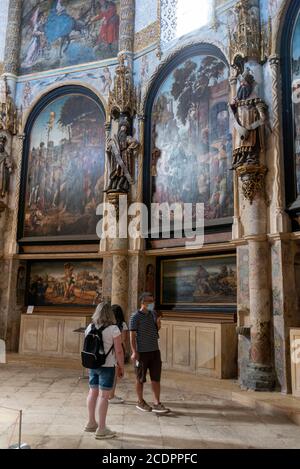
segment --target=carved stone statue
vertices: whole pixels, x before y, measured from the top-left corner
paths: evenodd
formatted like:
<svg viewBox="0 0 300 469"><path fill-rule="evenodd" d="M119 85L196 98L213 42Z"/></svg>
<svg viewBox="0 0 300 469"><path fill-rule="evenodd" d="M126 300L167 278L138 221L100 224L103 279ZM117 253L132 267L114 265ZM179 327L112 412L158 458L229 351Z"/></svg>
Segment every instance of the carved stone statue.
<svg viewBox="0 0 300 469"><path fill-rule="evenodd" d="M260 153L265 149L265 127L267 120L267 104L255 94L255 79L248 68L241 76L241 83L236 96L230 104L230 108L234 118L233 159L233 170L244 165L259 165L260 161Z"/></svg>
<svg viewBox="0 0 300 469"><path fill-rule="evenodd" d="M119 129L117 135L109 139L107 146L107 152L110 169L109 184L104 192L117 192L128 193L131 185L133 184L133 177L132 179L134 165L133 164L134 160L138 153L140 145L138 141L130 135L130 122L128 116L121 116L119 122Z"/></svg>
<svg viewBox="0 0 300 469"><path fill-rule="evenodd" d="M0 196L3 198L7 194L9 190L10 174L12 173L13 169L13 165L11 160L8 154L5 149L6 144L7 140L6 136L2 135L0 135Z"/></svg>

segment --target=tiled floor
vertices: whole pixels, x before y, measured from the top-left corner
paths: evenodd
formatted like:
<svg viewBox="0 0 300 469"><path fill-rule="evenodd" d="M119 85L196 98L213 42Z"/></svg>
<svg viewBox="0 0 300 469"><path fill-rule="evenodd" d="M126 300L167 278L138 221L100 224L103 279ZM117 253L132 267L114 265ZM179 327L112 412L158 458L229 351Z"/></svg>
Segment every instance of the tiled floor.
<svg viewBox="0 0 300 469"><path fill-rule="evenodd" d="M3 408L23 409L23 424L22 441L30 444L32 448L194 448L300 448L300 428L285 418L258 415L255 411L228 400L195 393L195 386L189 392L185 387L183 391L177 381L172 380L172 375L164 374L162 401L172 409L172 413L165 416L139 413L135 406L134 381L132 373L128 373L118 388L118 394L126 399L125 405L110 405L107 425L118 432L118 437L112 440L96 441L93 434L84 433L83 428L86 421L86 398L88 387L87 380L78 380L80 372L74 370L13 363L8 365L0 365L0 448L6 448L17 441L17 427L16 423L17 413ZM150 386L146 385L145 398L151 403Z"/></svg>

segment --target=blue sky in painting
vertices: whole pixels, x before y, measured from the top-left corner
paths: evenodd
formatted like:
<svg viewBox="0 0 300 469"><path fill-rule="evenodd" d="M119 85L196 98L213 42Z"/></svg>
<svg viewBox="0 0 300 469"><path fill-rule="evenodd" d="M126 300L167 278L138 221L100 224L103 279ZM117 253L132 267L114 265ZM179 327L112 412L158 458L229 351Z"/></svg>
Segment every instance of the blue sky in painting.
<svg viewBox="0 0 300 469"><path fill-rule="evenodd" d="M68 138L68 132L66 128L60 126L58 122L60 118L61 110L66 101L71 98L69 96L65 96L59 98L54 101L44 109L38 117L34 125L33 130L31 136L31 148L39 146L40 142L47 142L48 128L48 124L51 112L55 112L55 123L53 126L53 130L51 130L50 139L57 146L63 138ZM83 98L89 100L90 100L94 108L94 102L87 97Z"/></svg>

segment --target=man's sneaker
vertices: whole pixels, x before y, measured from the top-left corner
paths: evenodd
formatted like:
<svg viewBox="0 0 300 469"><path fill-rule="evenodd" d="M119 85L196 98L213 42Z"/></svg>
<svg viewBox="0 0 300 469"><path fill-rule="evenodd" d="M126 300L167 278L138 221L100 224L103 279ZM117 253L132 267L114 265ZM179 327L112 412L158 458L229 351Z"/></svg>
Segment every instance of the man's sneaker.
<svg viewBox="0 0 300 469"><path fill-rule="evenodd" d="M124 403L124 399L123 399L120 397L114 396L113 398L109 399L109 403L114 404L122 404Z"/></svg>
<svg viewBox="0 0 300 469"><path fill-rule="evenodd" d="M95 434L95 438L98 439L108 439L113 438L116 436L116 432L112 431L108 428L106 427L105 429L101 430L97 429L96 433Z"/></svg>
<svg viewBox="0 0 300 469"><path fill-rule="evenodd" d="M170 412L170 409L166 408L163 404L159 403L160 404L154 404L152 410L154 412L160 414L165 414Z"/></svg>
<svg viewBox="0 0 300 469"><path fill-rule="evenodd" d="M143 401L139 402L136 406L137 409L143 412L151 412L152 410L151 406L146 403L144 399Z"/></svg>

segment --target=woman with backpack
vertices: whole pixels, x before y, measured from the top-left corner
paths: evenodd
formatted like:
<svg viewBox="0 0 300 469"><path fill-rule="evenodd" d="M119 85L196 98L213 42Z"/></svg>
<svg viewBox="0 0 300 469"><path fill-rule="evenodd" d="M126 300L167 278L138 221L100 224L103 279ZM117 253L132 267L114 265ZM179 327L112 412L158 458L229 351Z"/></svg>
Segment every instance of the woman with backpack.
<svg viewBox="0 0 300 469"><path fill-rule="evenodd" d="M106 355L105 362L99 369L89 369L89 384L90 388L87 400L88 415L89 419L84 430L87 432L95 432L95 439L104 439L116 437L116 433L106 427L106 419L110 395L114 386L116 374L121 379L124 374L124 355L122 345L121 333L117 325L111 306L107 303L102 302L98 305L92 318L92 322L87 328L85 334L86 338L93 331L102 331L102 339L104 351ZM97 403L98 401L98 415L95 415Z"/></svg>
<svg viewBox="0 0 300 469"><path fill-rule="evenodd" d="M128 337L128 327L125 321L124 315L121 306L117 305L112 305L112 309L115 317L116 323L121 333L122 346L124 355L125 358L125 348ZM121 404L125 402L122 398L115 395L115 391L117 382L117 375L116 377L114 387L110 395L109 402L109 403L114 404Z"/></svg>

